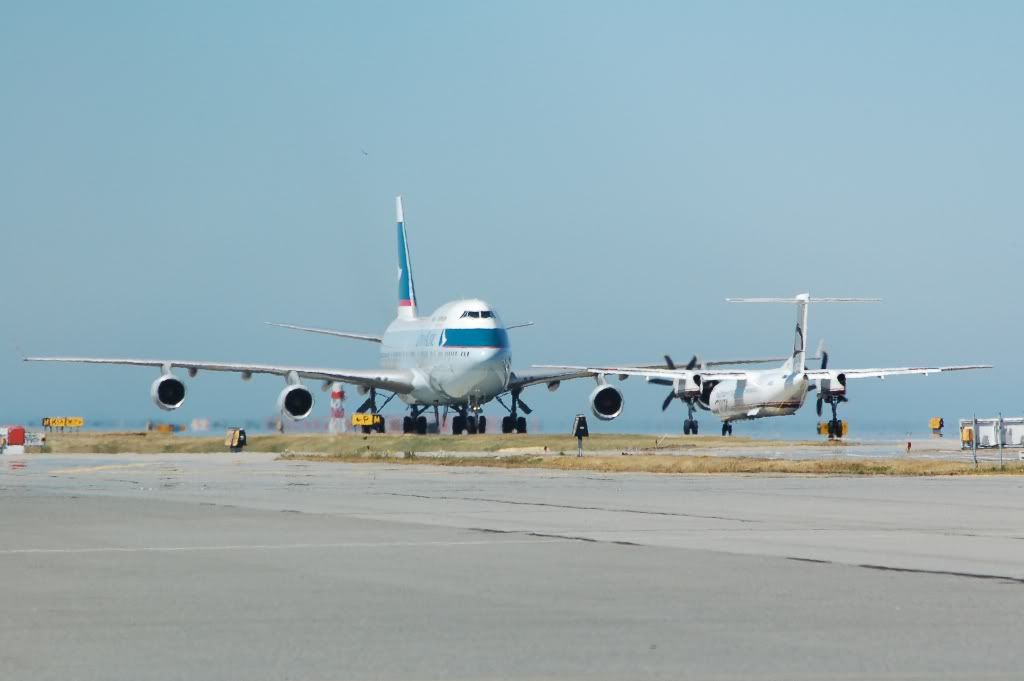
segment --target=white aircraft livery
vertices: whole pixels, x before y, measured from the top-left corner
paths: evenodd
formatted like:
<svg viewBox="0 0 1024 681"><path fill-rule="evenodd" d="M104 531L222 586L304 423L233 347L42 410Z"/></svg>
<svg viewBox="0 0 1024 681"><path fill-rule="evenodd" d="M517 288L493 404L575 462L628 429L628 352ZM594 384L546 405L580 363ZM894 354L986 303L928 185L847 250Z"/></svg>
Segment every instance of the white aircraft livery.
<svg viewBox="0 0 1024 681"><path fill-rule="evenodd" d="M480 407L495 398L510 413L502 419L502 432L527 432L526 418L518 412L531 413L519 396L526 386L543 383L554 391L562 381L591 374L585 371L512 370L508 329L529 324L504 326L494 309L482 300L468 299L446 303L427 316L419 316L401 197L397 197L398 289L397 316L381 336L283 324L275 326L380 344L380 368L365 370L161 359L63 357L28 357L24 361L40 361L144 366L157 368L161 373L151 386L151 399L162 410L175 410L183 404L187 386L172 370L179 367L193 377L200 371L235 372L247 380L254 374L271 374L283 377L287 384L278 397L277 408L290 420L302 420L311 413L314 402L312 392L302 384L301 379L322 380L326 387L335 382L354 385L369 398L356 411L375 414L396 395L410 407L403 423L403 432L427 433L427 420L423 413L430 407L440 428L438 406L457 411L451 425L455 434L486 432L487 424ZM378 390L392 393L380 407L377 403ZM383 419L373 419L373 429L383 433ZM506 406L500 397L507 393L511 402Z"/></svg>
<svg viewBox="0 0 1024 681"><path fill-rule="evenodd" d="M732 434L732 421L791 415L803 405L809 392L817 390L817 411L820 417L823 404L828 403L832 409L832 418L828 423L829 436L840 436L842 425L837 416L837 404L847 401L846 390L848 379L920 374L990 368L990 365L975 365L854 369L828 369L828 354L821 348L821 369L806 368L806 349L808 305L812 303L845 303L878 302L878 299L854 298L812 298L805 292L793 298L739 298L726 300L735 303L785 303L797 305L798 313L792 354L780 367L764 370L729 370L709 369L699 364L696 357L684 368L677 368L670 363L667 368L627 366L605 367L544 366L539 368L568 371L588 371L599 378L608 375L644 376L648 382L672 386L672 391L663 404L663 410L677 397L688 406L688 417L684 423L684 434L698 434L699 425L694 416L695 406L710 411L722 420L722 435ZM595 412L602 405L597 393L593 401Z"/></svg>

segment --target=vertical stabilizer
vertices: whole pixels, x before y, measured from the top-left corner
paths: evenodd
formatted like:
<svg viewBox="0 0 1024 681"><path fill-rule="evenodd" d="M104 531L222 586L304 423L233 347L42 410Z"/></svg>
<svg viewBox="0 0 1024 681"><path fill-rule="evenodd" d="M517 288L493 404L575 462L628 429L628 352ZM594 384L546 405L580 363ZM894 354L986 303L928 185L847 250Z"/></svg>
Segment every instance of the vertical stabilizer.
<svg viewBox="0 0 1024 681"><path fill-rule="evenodd" d="M808 305L810 298L808 293L796 295L795 300L798 309L797 314L797 320L794 338L793 353L790 359L788 368L794 373L802 373L805 369L807 328L808 318Z"/></svg>
<svg viewBox="0 0 1024 681"><path fill-rule="evenodd" d="M416 310L416 301L407 236L405 226L402 200L399 195L396 199L396 208L398 255L398 319L415 319L417 315Z"/></svg>
<svg viewBox="0 0 1024 681"><path fill-rule="evenodd" d="M779 303L796 304L798 308L797 319L792 355L785 363L782 368L793 373L803 373L806 368L806 348L808 317L808 304L813 303L856 303L881 302L875 298L811 298L808 293L803 293L791 298L726 298L727 302L740 303Z"/></svg>

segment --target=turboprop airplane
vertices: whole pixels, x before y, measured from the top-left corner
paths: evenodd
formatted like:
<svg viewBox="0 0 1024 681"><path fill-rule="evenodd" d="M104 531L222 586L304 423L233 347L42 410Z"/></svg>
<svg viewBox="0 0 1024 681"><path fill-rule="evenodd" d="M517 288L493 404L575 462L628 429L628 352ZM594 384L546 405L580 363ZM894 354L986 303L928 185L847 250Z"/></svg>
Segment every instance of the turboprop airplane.
<svg viewBox="0 0 1024 681"><path fill-rule="evenodd" d="M588 371L602 383L604 377L610 375L645 377L648 382L672 386L672 391L663 404L665 410L675 397L687 404L688 416L684 424L684 434L697 434L699 427L694 415L696 406L710 411L722 420L722 436L732 434L734 421L791 415L801 408L809 392L817 390L817 412L820 417L824 403L831 405L832 417L828 425L829 437L838 437L842 432L837 413L838 404L847 401L847 380L863 378L884 378L888 376L922 374L990 368L990 365L976 365L851 369L829 369L827 352L821 349L821 369L805 367L808 309L809 303L845 303L880 302L876 298L813 298L804 293L792 298L729 298L728 303L785 303L797 305L798 314L792 355L779 367L765 370L723 370L702 366L695 356L685 368L676 368L666 356L667 368L629 367L538 366L545 370ZM601 394L597 393L592 401L596 416L602 403ZM616 390L605 383L605 389Z"/></svg>
<svg viewBox="0 0 1024 681"><path fill-rule="evenodd" d="M557 389L561 381L591 375L584 371L512 370L508 329L529 324L504 326L494 309L481 299L465 299L446 303L427 316L419 316L401 197L396 197L398 256L398 314L381 336L290 325L277 326L380 344L380 368L364 370L162 359L62 357L27 357L25 361L126 365L153 367L161 372L150 388L151 398L158 408L172 412L183 405L186 394L185 382L171 371L176 368L185 370L190 378L200 371L233 372L248 380L255 374L272 374L284 378L286 385L277 398L277 409L294 422L307 418L315 404L312 392L302 383L302 379L323 381L325 391L333 382L355 385L368 398L356 411L376 414L397 395L408 407L410 414L403 419L403 432L427 433L426 409L432 409L440 430L439 406L457 411L452 421L453 434L486 432L487 422L480 408L495 399L508 411L501 424L502 433L527 432L526 418L518 413L531 414L531 410L520 398L521 391L528 386L545 383L551 391ZM378 407L378 390L391 393ZM374 430L384 432L383 419L375 419ZM509 395L509 406L500 398Z"/></svg>

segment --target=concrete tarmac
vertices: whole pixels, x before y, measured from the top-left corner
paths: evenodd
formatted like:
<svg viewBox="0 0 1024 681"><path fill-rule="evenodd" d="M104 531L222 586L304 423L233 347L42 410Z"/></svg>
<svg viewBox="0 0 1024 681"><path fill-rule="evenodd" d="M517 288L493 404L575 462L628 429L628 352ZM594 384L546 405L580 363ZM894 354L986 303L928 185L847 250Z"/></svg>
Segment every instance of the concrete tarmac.
<svg viewBox="0 0 1024 681"><path fill-rule="evenodd" d="M655 678L676 679L1021 679L1024 617L1024 479L1013 477L943 478L872 478L772 476L675 476L274 461L269 455L39 455L0 459L0 679L441 679Z"/></svg>

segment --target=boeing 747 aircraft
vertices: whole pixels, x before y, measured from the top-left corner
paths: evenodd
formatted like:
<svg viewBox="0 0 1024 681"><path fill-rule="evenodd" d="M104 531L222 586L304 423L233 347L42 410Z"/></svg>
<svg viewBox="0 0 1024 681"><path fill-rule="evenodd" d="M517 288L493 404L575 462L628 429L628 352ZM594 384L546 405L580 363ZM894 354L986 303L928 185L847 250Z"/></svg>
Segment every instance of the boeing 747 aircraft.
<svg viewBox="0 0 1024 681"><path fill-rule="evenodd" d="M563 380L591 375L585 371L512 370L508 329L491 306L479 299L467 299L446 303L427 316L419 316L401 198L397 196L398 284L397 316L381 336L288 325L277 326L380 344L380 368L364 370L162 359L62 357L28 357L24 361L38 361L143 366L156 368L160 373L151 386L151 398L158 408L172 412L185 402L186 383L172 371L180 368L193 378L200 371L234 372L247 381L254 374L272 374L284 378L286 385L277 398L277 408L292 421L302 420L310 414L314 403L313 394L301 381L307 379L356 385L368 398L357 411L375 413L397 395L410 409L403 422L403 432L427 433L426 409L431 409L439 422L438 407L454 409L457 414L452 420L453 434L486 432L487 424L480 407L494 399L509 411L500 424L503 433L527 432L525 416L532 411L520 398L521 390L533 384L545 384L554 391ZM391 393L378 407L378 391ZM374 428L383 433L382 419ZM508 406L500 397L508 394Z"/></svg>
<svg viewBox="0 0 1024 681"><path fill-rule="evenodd" d="M796 303L798 311L793 354L778 368L763 370L731 370L707 369L693 361L684 368L659 368L628 366L602 367L541 366L544 370L587 371L601 380L606 375L643 376L649 382L673 387L662 408L666 408L676 396L687 405L689 414L684 424L684 434L697 434L699 425L694 417L695 406L710 411L722 420L722 435L732 434L732 422L736 421L794 414L804 403L809 392L817 390L817 413L821 414L823 403L831 405L832 417L828 425L831 438L841 434L841 424L837 415L838 404L846 401L847 379L871 378L991 368L991 365L966 365L938 367L910 367L855 369L828 369L828 353L821 352L822 365L819 370L806 367L805 346L809 303L836 303L877 302L877 299L846 298L812 298L806 292L793 298L743 298L726 300L735 303ZM610 413L602 416L598 411L602 405L602 393L596 392L592 402L596 415L607 420L616 416ZM603 389L609 394L618 392L608 384Z"/></svg>

